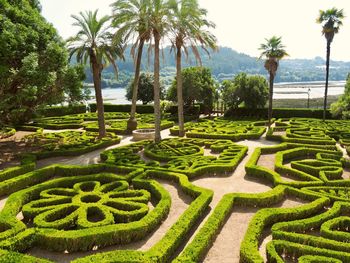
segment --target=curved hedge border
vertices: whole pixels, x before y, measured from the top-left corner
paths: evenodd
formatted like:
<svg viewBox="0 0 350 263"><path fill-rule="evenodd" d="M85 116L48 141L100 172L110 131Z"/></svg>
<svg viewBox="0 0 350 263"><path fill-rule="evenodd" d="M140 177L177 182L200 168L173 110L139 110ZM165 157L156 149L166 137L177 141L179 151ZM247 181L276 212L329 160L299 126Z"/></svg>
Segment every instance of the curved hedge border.
<svg viewBox="0 0 350 263"><path fill-rule="evenodd" d="M340 222L345 218L341 215L349 213L350 208L348 203L340 202L335 202L332 208L328 210L323 210L323 213L308 218L287 222L283 222L276 224L272 227L272 233L274 240L268 244L267 249L268 257L272 259L272 262L281 262L281 252L296 257L302 257L305 255L312 255L313 261L320 260L324 257L328 257L332 260L341 260L341 262L348 262L350 259L350 248L348 244L348 237L346 238L347 233L346 232L332 230L332 228L344 228L344 231L347 225L344 225ZM321 236L309 234L310 231L319 231ZM342 224L337 225L338 222Z"/></svg>
<svg viewBox="0 0 350 263"><path fill-rule="evenodd" d="M245 169L247 173L252 176L270 181L275 185L281 184L299 188L307 186L322 186L325 182L335 185L343 182L343 180L335 180L340 178L343 170L341 166L345 166L345 161L342 157L342 152L337 149L335 145L310 145L294 143L283 143L276 146L260 148L256 148L250 159L247 163ZM275 169L271 170L261 166L257 165L259 159L262 154L271 154L275 152ZM317 160L304 162L292 161L291 168L283 164L286 162L298 158L309 158L311 157ZM281 174L287 174L300 181L288 181L284 180ZM319 168L320 164L328 164L325 166Z"/></svg>
<svg viewBox="0 0 350 263"><path fill-rule="evenodd" d="M187 245L183 252L178 256L174 262L199 262L208 251L227 218L230 214L234 206L255 207L268 207L278 203L290 196L296 196L303 200L313 201L310 205L305 205L283 214L283 217L277 215L274 219L274 212L280 209L270 209L268 208L260 210L250 223L248 230L242 243L240 252L241 256L240 262L259 262L263 262L258 249L258 245L260 237L265 226L273 220L280 220L280 218L286 218L295 212L301 211L299 216L306 214L312 213L312 209L317 210L321 209L321 204L327 204L328 198L320 199L314 195L283 186L279 186L268 192L259 194L240 194L236 193L230 194L226 194L220 201L213 212L194 238L191 243ZM263 214L263 220L261 217ZM269 219L264 219L266 217Z"/></svg>

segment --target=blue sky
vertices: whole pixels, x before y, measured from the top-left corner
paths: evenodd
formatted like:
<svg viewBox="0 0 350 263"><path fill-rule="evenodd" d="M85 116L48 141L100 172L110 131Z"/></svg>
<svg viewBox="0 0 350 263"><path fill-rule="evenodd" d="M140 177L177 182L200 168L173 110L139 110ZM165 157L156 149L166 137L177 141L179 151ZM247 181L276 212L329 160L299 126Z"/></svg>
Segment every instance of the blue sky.
<svg viewBox="0 0 350 263"><path fill-rule="evenodd" d="M334 7L343 8L346 16L343 26L335 37L332 46L331 55L332 59L350 61L350 0L198 0L201 7L208 9L208 18L216 24L216 28L212 31L218 38L219 45L228 46L240 52L255 56L259 55L258 47L265 39L273 35L282 36L282 39L291 58L312 58L316 56L325 57L325 49L326 43L324 38L321 33L321 25L315 23L316 18L320 9L326 9ZM75 33L75 29L71 25L73 21L70 15L79 13L81 11L99 9L100 15L109 14L111 11L109 6L114 0L61 0L57 1L49 0L41 0L43 16L57 28L62 37L67 38Z"/></svg>

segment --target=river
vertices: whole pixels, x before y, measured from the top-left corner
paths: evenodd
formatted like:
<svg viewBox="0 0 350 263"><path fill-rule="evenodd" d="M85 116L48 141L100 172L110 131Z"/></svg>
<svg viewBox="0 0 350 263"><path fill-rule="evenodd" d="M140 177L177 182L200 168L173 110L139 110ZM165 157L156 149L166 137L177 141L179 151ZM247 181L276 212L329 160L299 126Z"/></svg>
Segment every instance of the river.
<svg viewBox="0 0 350 263"><path fill-rule="evenodd" d="M274 99L284 99L288 98L293 99L304 98L308 98L308 92L311 98L320 98L324 96L324 92L325 86L324 82L291 82L287 83L275 83L274 88ZM105 103L118 104L129 104L132 103L125 98L126 93L126 89L120 88L105 88L102 90L103 98ZM345 81L330 81L329 84L328 95L341 95L344 91ZM91 89L91 94L93 97L89 102L94 102L94 93L94 89Z"/></svg>

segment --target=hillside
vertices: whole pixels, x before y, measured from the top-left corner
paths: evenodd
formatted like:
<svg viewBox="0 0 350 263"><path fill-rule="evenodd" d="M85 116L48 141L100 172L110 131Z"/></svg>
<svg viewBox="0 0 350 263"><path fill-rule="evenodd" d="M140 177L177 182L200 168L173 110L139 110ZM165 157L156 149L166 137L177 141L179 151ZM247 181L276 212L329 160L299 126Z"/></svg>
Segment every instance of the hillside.
<svg viewBox="0 0 350 263"><path fill-rule="evenodd" d="M232 78L236 74L243 71L252 74L259 74L266 75L266 71L263 66L263 62L254 57L249 56L238 52L230 48L224 47L220 47L218 52L211 52L210 57L203 51L201 51L202 65L211 68L214 77L220 82L224 79ZM325 76L324 70L325 66L325 60L319 56L313 59L285 59L281 61L279 70L275 82L317 81L323 81ZM104 70L103 75L103 87L125 87L133 75L133 61L130 52L130 48L127 48L125 55L125 62L117 61L120 73L118 81L115 79L114 72L111 67ZM170 53L170 48L166 47L163 51L161 70L161 75L165 84L170 84L174 78L175 72L175 62L174 53ZM350 62L335 61L331 61L330 80L345 80L347 75L350 71ZM145 49L143 56L142 70L147 71L152 71L153 67L152 58L152 53L148 59L148 51ZM197 65L192 53L190 52L188 59L183 61L183 67L193 66ZM87 82L92 82L91 72L87 69Z"/></svg>

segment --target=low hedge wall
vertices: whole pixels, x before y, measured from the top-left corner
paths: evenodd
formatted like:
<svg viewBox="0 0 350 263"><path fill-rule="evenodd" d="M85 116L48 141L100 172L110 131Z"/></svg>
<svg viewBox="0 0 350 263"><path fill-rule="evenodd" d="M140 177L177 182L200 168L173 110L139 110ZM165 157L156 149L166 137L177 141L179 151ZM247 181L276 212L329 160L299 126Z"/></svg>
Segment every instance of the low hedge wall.
<svg viewBox="0 0 350 263"><path fill-rule="evenodd" d="M104 111L107 112L130 112L131 110L131 104L124 104L126 105L120 104L104 104ZM153 105L137 105L136 108L136 112L141 114L146 113L154 113L154 109ZM96 112L97 108L95 103L91 103L93 104L89 104L90 110L92 112Z"/></svg>
<svg viewBox="0 0 350 263"><path fill-rule="evenodd" d="M86 106L84 105L72 105L68 106L55 106L47 107L40 109L36 112L37 115L45 117L50 117L67 115L74 114L85 113L86 111Z"/></svg>
<svg viewBox="0 0 350 263"><path fill-rule="evenodd" d="M312 109L304 108L306 109L284 108L274 108L271 115L275 118L288 118L297 117L310 118L314 118L323 119L323 109ZM265 108L261 109L257 109L239 108L235 109L231 108L225 112L225 117L232 117L236 118L247 117L253 117L263 119L267 118L268 109ZM332 115L328 109L326 115L326 119L332 119Z"/></svg>

